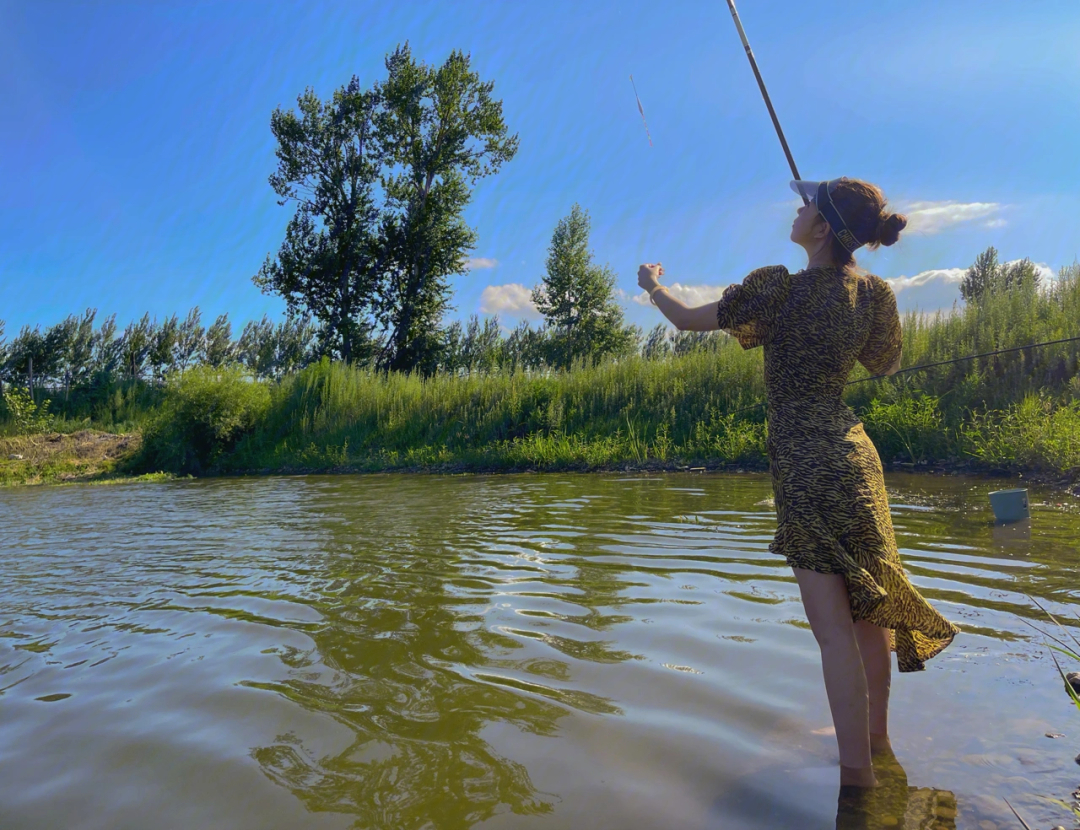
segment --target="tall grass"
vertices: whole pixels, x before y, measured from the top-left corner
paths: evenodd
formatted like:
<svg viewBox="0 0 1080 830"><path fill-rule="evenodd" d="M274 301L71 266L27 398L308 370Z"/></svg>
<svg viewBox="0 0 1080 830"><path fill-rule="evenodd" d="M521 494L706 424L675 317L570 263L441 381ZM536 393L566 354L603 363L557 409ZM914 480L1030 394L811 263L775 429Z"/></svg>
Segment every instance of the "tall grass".
<svg viewBox="0 0 1080 830"><path fill-rule="evenodd" d="M732 340L721 335L709 348L660 359L632 358L593 366L580 363L568 371L475 373L468 375L385 374L324 360L265 388L267 402L249 410L259 414L230 431L228 444L200 452L207 468L219 471L454 466L491 469L589 467L622 464L726 462L764 466L767 411L751 406L765 398L761 350L744 351ZM1070 343L968 361L849 386L844 397L862 419L884 462L966 461L989 468L1044 468L1058 470L1080 467L1080 343ZM908 314L904 321L904 366L910 366L1080 335L1080 267L1066 268L1047 291L1027 286L931 317ZM188 411L174 402L192 394L181 380L171 386L153 432L143 444L150 450L159 445L154 435L183 436L187 427L164 425ZM234 375L222 374L221 406L233 395L247 394ZM196 376L199 384L213 384L213 374ZM865 370L857 366L851 378L866 378Z"/></svg>
<svg viewBox="0 0 1080 830"><path fill-rule="evenodd" d="M700 352L659 362L638 358L544 374L503 373L466 377L383 374L324 361L288 378L272 390L270 414L238 448L228 464L238 468L323 466L365 462L370 466L410 466L453 462L487 467L558 466L594 466L621 462L668 461L674 457L760 459L765 448L763 419L736 419L725 413L754 403L764 392L759 355L726 346L714 353Z"/></svg>

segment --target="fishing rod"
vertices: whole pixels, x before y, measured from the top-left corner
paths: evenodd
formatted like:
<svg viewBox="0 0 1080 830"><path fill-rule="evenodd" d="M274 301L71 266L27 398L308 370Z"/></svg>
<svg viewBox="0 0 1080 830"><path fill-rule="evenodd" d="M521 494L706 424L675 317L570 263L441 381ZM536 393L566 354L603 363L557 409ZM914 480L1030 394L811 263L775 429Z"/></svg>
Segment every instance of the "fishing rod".
<svg viewBox="0 0 1080 830"><path fill-rule="evenodd" d="M800 182L801 178L781 127L735 6L734 0L726 0L756 80L795 180ZM889 375L878 375L847 382L845 386L896 375L964 361L1022 350L1063 343L1079 341L1080 337L1063 339L1001 350L901 369ZM757 404L736 410L731 415L766 405L764 401ZM804 203L810 204L807 196L800 187L799 191Z"/></svg>
<svg viewBox="0 0 1080 830"><path fill-rule="evenodd" d="M942 361L939 361L898 370L890 375L875 375L846 382L845 387L864 382L897 375L974 359L1058 344L1080 341L1080 336L1073 337L1005 349ZM732 411L732 415L767 405L766 400L755 404Z"/></svg>
<svg viewBox="0 0 1080 830"><path fill-rule="evenodd" d="M779 139L795 180L800 182L803 178L800 176L764 83L735 6L733 0L726 0L746 53ZM800 191L805 206L810 204L806 194Z"/></svg>

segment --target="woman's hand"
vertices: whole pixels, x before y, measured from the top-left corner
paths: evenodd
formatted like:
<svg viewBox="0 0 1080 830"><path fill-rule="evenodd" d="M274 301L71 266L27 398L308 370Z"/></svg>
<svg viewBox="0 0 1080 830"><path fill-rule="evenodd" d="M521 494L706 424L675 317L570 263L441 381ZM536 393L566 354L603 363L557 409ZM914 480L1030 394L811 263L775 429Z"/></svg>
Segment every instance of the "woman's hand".
<svg viewBox="0 0 1080 830"><path fill-rule="evenodd" d="M658 278L664 274L662 263L655 264L643 264L639 267L638 276L638 286L647 291L652 291L659 283Z"/></svg>

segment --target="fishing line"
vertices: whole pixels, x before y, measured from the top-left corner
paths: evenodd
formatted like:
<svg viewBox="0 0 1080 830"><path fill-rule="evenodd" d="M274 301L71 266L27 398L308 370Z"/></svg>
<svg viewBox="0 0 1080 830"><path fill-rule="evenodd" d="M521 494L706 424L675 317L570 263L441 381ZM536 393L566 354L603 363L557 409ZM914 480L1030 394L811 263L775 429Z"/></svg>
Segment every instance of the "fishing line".
<svg viewBox="0 0 1080 830"><path fill-rule="evenodd" d="M898 370L891 375L877 375L846 382L845 387L868 381L875 380L934 367L951 364L974 359L1030 349L1057 344L1080 341L1080 336L998 350L990 352L925 364ZM732 415L767 405L766 400L756 404L733 411Z"/></svg>
<svg viewBox="0 0 1080 830"><path fill-rule="evenodd" d="M636 90L636 86L631 73L630 78L633 87L638 108L641 115L646 132L650 147L652 147L651 136L649 133L643 108Z"/></svg>

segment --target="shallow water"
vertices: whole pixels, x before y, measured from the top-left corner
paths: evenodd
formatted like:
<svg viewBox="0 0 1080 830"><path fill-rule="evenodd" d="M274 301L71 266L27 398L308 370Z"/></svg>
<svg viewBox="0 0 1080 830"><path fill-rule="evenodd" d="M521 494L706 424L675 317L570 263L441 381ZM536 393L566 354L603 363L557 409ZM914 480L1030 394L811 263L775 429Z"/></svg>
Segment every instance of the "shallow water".
<svg viewBox="0 0 1080 830"><path fill-rule="evenodd" d="M93 487L27 488L0 492L0 811L2 828L230 828L836 828L838 760L816 651L790 570L766 550L775 525L768 478L760 475L559 475L278 477ZM1080 517L1076 500L1034 492L1031 524L994 529L986 493L1010 482L892 475L887 477L900 550L915 584L965 632L921 674L894 675L891 732L907 781L896 772L869 819L841 816L841 827L1018 827L1000 796L1008 797L1034 826L1068 825L1067 815L1036 796L1066 797L1080 782L1080 716L1065 694L1047 649L1022 618L1042 624L1024 594L1036 596L1054 612L1080 618Z"/></svg>

